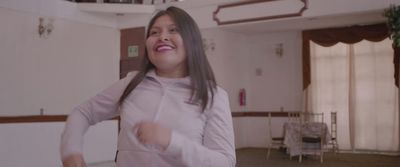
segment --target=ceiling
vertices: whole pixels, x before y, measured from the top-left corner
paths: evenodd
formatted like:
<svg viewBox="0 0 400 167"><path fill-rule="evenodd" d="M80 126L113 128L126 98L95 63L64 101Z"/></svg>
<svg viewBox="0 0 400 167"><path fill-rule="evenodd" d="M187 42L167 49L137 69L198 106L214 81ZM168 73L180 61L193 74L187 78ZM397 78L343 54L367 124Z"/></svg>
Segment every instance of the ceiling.
<svg viewBox="0 0 400 167"><path fill-rule="evenodd" d="M386 21L382 14L382 11L372 11L370 12L357 13L351 14L347 14L331 16L316 17L308 18L294 18L286 19L272 20L261 22L241 24L232 25L224 26L220 26L221 29L233 32L248 34L266 33L270 32L287 31L299 31L303 30L316 29L337 27L341 27L357 25L365 25L369 24L382 23Z"/></svg>
<svg viewBox="0 0 400 167"><path fill-rule="evenodd" d="M370 24L381 23L385 22L385 18L383 15L383 10L373 10L375 11L370 11L358 13L349 13L336 15L332 15L313 17L293 17L287 18L273 19L262 21L227 25L217 26L216 28L222 29L227 31L245 34L255 34L272 32L293 31L299 31L312 29L316 29L337 27L341 27L357 25L365 25ZM238 2L251 1L255 0L185 0L177 2L172 2L166 3L172 5L176 5L180 7L188 10L192 9L233 3ZM162 0L156 0L157 2Z"/></svg>
<svg viewBox="0 0 400 167"><path fill-rule="evenodd" d="M264 33L282 31L298 31L310 29L315 29L335 27L340 27L356 25L363 25L370 24L381 23L385 21L382 10L377 10L375 11L371 11L359 13L355 13L336 15L313 17L306 18L304 17L295 17L291 18L270 20L250 23L238 24L219 26L217 27L224 30L238 33L251 34ZM178 3L182 3L182 5L191 5L189 6L185 6L185 8L197 8L205 6L215 5L219 5L229 3L245 1L252 1L250 0L187 0Z"/></svg>
<svg viewBox="0 0 400 167"><path fill-rule="evenodd" d="M207 6L220 5L224 4L240 2L249 1L255 1L253 0L182 0L184 1L175 2L186 9L193 8L199 8Z"/></svg>

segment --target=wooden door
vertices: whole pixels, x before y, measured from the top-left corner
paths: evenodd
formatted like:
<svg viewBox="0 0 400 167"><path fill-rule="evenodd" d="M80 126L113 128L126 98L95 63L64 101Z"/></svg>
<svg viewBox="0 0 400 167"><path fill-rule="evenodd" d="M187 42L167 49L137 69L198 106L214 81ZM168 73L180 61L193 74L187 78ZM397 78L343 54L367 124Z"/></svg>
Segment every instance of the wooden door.
<svg viewBox="0 0 400 167"><path fill-rule="evenodd" d="M128 72L141 69L140 68L141 62L141 60L144 56L145 50L145 27L140 27L136 28L131 28L119 30L121 31L120 44L120 78L121 78L125 77Z"/></svg>

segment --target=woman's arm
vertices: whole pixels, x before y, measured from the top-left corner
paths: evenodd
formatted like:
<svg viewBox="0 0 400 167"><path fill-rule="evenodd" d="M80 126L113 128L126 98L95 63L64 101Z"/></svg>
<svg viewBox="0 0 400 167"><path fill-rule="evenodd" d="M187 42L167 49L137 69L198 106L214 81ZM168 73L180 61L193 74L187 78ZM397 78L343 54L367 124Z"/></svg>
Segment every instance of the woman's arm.
<svg viewBox="0 0 400 167"><path fill-rule="evenodd" d="M61 137L61 144L60 151L62 160L67 160L70 155L82 155L83 141L83 137L89 127L90 126L104 120L110 119L118 115L119 115L118 105L118 101L126 86L132 78L134 74L130 74L125 78L115 83L98 94L92 98L86 101L75 108L68 117L64 130Z"/></svg>
<svg viewBox="0 0 400 167"><path fill-rule="evenodd" d="M203 143L202 145L194 142L177 132L172 132L170 143L164 153L172 156L180 161L187 166L196 167L194 166L203 167L234 167L236 163L232 117L227 94L223 89L218 89L214 98L214 103L211 109L205 111L207 116L207 119L204 131Z"/></svg>

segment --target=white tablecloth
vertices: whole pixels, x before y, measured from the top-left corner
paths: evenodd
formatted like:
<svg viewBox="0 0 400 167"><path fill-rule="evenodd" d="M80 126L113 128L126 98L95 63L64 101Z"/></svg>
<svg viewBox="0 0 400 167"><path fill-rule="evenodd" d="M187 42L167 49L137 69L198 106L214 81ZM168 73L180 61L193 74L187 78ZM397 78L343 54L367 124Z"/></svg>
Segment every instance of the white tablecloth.
<svg viewBox="0 0 400 167"><path fill-rule="evenodd" d="M303 124L302 128L299 126L302 125L298 122L288 122L284 124L284 144L287 146L289 155L291 156L295 156L300 154L301 148L301 137L300 132L301 128L303 131L303 135L310 136L322 136L322 138L323 144L327 144L331 139L330 133L329 133L327 125L325 123L313 122ZM303 148L317 147L321 147L320 146L319 144L303 144Z"/></svg>

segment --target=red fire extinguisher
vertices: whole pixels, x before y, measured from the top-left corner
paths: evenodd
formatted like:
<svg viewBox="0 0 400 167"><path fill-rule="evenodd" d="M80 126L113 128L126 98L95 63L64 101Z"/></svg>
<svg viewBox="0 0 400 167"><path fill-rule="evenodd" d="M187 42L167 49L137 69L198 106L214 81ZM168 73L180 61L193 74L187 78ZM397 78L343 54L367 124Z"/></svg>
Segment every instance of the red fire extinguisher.
<svg viewBox="0 0 400 167"><path fill-rule="evenodd" d="M240 106L245 106L246 104L246 92L244 88L242 88L241 90L240 88L239 95L239 102Z"/></svg>

